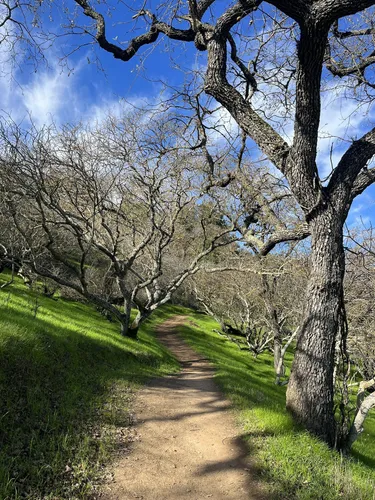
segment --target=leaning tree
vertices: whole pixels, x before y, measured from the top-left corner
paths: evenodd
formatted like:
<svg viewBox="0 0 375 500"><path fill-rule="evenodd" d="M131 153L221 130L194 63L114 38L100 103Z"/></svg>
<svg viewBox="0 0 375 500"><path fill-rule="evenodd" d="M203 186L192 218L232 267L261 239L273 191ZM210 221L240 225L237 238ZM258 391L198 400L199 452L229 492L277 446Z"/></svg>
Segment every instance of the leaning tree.
<svg viewBox="0 0 375 500"><path fill-rule="evenodd" d="M64 4L64 13L70 18L65 28L72 34L87 35L102 49L124 63L141 54L156 54L146 50L162 36L176 43L194 45L196 50L207 54L207 60L200 65L204 75L204 90L225 108L262 153L285 177L291 191L303 211L311 238L311 272L301 328L287 394L287 406L297 420L328 443L334 445L337 431L334 414L334 394L333 379L335 347L338 336L345 337L345 314L343 298L344 259L343 242L343 225L354 198L375 181L375 169L366 168L375 153L375 129L369 125L366 133L354 139L349 135L332 156L332 169L328 179L323 180L319 170L318 145L322 92L338 92L341 97L351 96L371 102L374 87L372 66L375 61L372 47L375 30L372 23L374 0L240 0L227 6L216 0L195 0L153 3L154 11L148 10L148 1L136 2L130 7L111 6L108 2L90 2L86 0L71 0L71 5ZM122 36L119 26L131 26L131 21L136 24L133 38L129 30ZM117 12L119 16L115 34L112 22ZM299 232L295 238L307 236ZM287 132L293 139L286 140Z"/></svg>

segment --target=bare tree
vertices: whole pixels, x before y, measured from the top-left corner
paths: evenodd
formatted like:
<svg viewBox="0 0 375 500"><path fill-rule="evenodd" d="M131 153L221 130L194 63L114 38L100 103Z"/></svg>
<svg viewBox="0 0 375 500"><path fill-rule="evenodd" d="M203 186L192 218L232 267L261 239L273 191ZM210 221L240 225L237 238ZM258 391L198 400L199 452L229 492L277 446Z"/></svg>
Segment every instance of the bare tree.
<svg viewBox="0 0 375 500"><path fill-rule="evenodd" d="M144 46L154 43L160 35L184 42L193 42L199 51L207 51L208 59L205 77L205 90L227 109L249 137L253 139L265 155L287 178L291 191L302 208L311 236L311 272L306 305L287 394L287 406L296 419L331 445L335 444L336 427L334 412L333 368L336 337L343 321L343 294L344 256L342 236L343 225L353 199L375 180L375 172L365 168L375 152L375 131L371 130L360 138L351 143L333 170L328 184L324 186L319 178L317 159L318 134L321 108L321 82L324 67L335 75L346 78L350 75L362 75L374 62L371 47L364 55L356 53L353 64L348 64L348 57L336 62L335 41L342 35L337 26L340 18L353 15L373 5L374 0L284 1L241 0L223 11L211 0L194 1L171 6L169 19L158 19L158 13L151 13L144 5L134 16L137 21L144 18L147 28L144 33L133 38L126 47L110 42L106 35L106 21L104 15L86 0L76 0L84 15L93 22L92 33L100 47L121 61L128 61ZM282 58L293 88L294 128L292 145L288 144L279 133L277 125L273 125L255 110L250 99L257 88L257 64L261 59L256 55L263 49L259 39L257 14L271 15L269 30L278 31L280 25L291 41L292 52L286 50L275 61L278 68ZM351 31L351 16L345 20L347 37L367 37L368 31ZM240 56L245 57L244 42L250 58L255 62L250 70ZM233 66L240 81L236 81L227 69ZM175 27L175 19L185 20L186 27ZM287 95L288 89L283 88L279 85L280 91ZM255 19L250 28L246 19Z"/></svg>
<svg viewBox="0 0 375 500"><path fill-rule="evenodd" d="M220 324L222 334L237 344L239 348L249 350L255 357L267 350L274 354L275 384L285 383L285 371L284 360L287 350L298 334L296 326L303 297L303 286L306 282L306 276L301 271L301 263L297 258L291 259L281 255L260 260L258 257L244 251L226 256L227 266L223 258L220 267L212 267L199 273L193 278L195 296L200 307ZM300 292L291 297L290 289Z"/></svg>
<svg viewBox="0 0 375 500"><path fill-rule="evenodd" d="M1 161L2 166L1 183L9 214L28 252L24 259L36 274L52 279L63 286L71 288L108 312L119 321L124 335L136 336L140 324L158 307L166 302L187 277L196 273L207 255L219 247L231 244L234 224L228 219L225 226L212 223L217 210L215 203L202 199L194 184L195 174L189 167L193 161L199 161L199 152L194 155L180 147L178 130L173 132L170 117L163 120L161 116L151 125L140 127L141 115L137 114L120 120L109 119L106 125L95 129L76 127L60 131L53 128L23 132L15 125L3 127ZM192 220L199 227L196 241L178 264L171 259ZM130 323L132 305L138 309L137 317ZM122 311L116 306L122 302Z"/></svg>
<svg viewBox="0 0 375 500"><path fill-rule="evenodd" d="M214 328L215 332L237 345L240 350L247 350L255 357L272 348L273 333L265 324L264 315L257 291L257 284L256 276L248 269L238 267L231 270L223 271L215 270L215 274L208 279L209 273L200 273L194 280L194 295L199 306L207 314L215 319L220 324L220 330ZM218 285L218 275L223 286Z"/></svg>
<svg viewBox="0 0 375 500"><path fill-rule="evenodd" d="M294 327L301 320L301 299L304 294L307 275L303 272L301 263L305 260L296 251L297 242L309 236L309 226L304 222L302 214L284 179L271 174L270 169L263 166L259 168L241 166L240 170L236 175L236 181L239 191L239 201L244 207L245 217L242 224L238 229L249 249L254 254L261 277L257 285L258 293L264 303L265 309L263 315L263 319L272 334L273 342L274 364L277 384L285 373L284 358L288 347L299 331ZM270 253L278 243L284 243L284 249L279 249L278 258L268 257ZM294 290L294 295L291 301L290 290ZM287 346L282 347L285 340ZM289 323L289 329L284 326ZM287 271L289 265L291 269Z"/></svg>
<svg viewBox="0 0 375 500"><path fill-rule="evenodd" d="M0 76L9 78L13 77L12 72L23 64L25 66L25 61L36 69L41 62L46 63L45 50L52 44L55 39L55 35L47 29L41 29L41 15L42 17L41 4L32 0L28 1L12 0L0 0Z"/></svg>
<svg viewBox="0 0 375 500"><path fill-rule="evenodd" d="M375 240L372 226L367 227L363 226L346 230L345 241L347 268L345 283L348 329L348 333L346 353L348 358L348 366L346 371L341 369L346 367L342 360L342 354L338 348L336 376L337 395L336 399L348 432L342 436L344 450L349 450L355 441L363 431L364 423L369 412L374 406L374 389L375 361L374 353L375 345L373 308L375 299L374 260L375 256L374 247ZM352 402L355 397L353 393L357 388L356 403L354 407Z"/></svg>
<svg viewBox="0 0 375 500"><path fill-rule="evenodd" d="M81 11L68 8L69 30L88 34L93 42L120 61L129 61L163 36L174 41L194 44L198 51L208 53L204 87L206 93L214 97L228 112L268 159L286 177L291 191L302 209L311 239L311 273L292 373L287 393L287 406L297 420L329 444L334 446L336 434L333 378L336 340L338 335L346 336L343 291L343 282L345 266L343 243L343 226L353 199L375 181L375 170L367 167L375 152L375 130L370 127L368 132L354 140L346 136L349 143L338 161L334 164L329 180L320 179L317 156L321 104L322 76L328 84L334 78L341 79L346 96L350 95L369 100L373 98L373 41L374 29L372 23L374 0L241 0L224 9L217 0L205 0L162 4L152 12L144 2L134 5L126 19L139 25L144 21L145 31L126 42L115 42L108 34L114 13L111 8L107 18L108 11L85 0L74 0ZM293 137L289 144L285 139L285 117L293 120ZM282 49L277 47L277 41L286 36L287 40ZM290 239L293 232L288 230L286 236Z"/></svg>
<svg viewBox="0 0 375 500"><path fill-rule="evenodd" d="M375 373L375 357L374 353L375 343L374 330L375 326L374 319L375 285L374 267L375 263L375 236L372 226L352 228L346 231L346 239L345 243L346 249L347 271L345 282L348 326L349 324L348 345L349 356L363 380L372 379Z"/></svg>

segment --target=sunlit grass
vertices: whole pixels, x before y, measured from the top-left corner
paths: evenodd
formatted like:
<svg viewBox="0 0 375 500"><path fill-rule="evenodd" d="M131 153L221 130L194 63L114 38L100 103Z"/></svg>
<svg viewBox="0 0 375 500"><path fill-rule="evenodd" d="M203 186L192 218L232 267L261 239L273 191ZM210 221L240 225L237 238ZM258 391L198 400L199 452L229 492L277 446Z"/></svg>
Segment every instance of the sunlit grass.
<svg viewBox="0 0 375 500"><path fill-rule="evenodd" d="M189 344L213 362L217 370L216 377L217 381L231 400L238 411L238 418L249 446L249 452L260 476L269 487L269 498L275 499L324 500L342 499L349 500L373 500L375 479L374 463L375 455L375 418L373 414L367 421L364 434L355 445L352 459L344 458L304 431L296 427L285 410L285 388L274 385L273 361L271 355L266 353L255 359L248 353L240 350L233 344L213 332L218 325L207 316L192 313L186 310L191 319L182 329L182 334ZM290 354L287 358L287 365L291 364Z"/></svg>
<svg viewBox="0 0 375 500"><path fill-rule="evenodd" d="M156 312L140 332L140 342L120 337L118 324L108 322L94 309L82 303L49 299L29 291L19 280L0 292L0 499L83 499L89 496L102 477L103 467L110 460L119 444L115 438L117 431L128 427L131 422L131 406L134 390L148 378L176 371L179 367L168 352L157 343L153 335L153 327L174 314L184 312L193 319L181 330L188 342L212 361L217 369L217 381L232 400L238 411L238 417L249 446L249 452L263 482L269 485L269 498L311 500L319 499L372 500L375 477L375 417L369 418L363 435L355 445L352 460L344 459L305 432L295 427L285 410L285 387L274 386L272 357L267 354L255 359L213 332L217 325L208 317L170 306Z"/></svg>
<svg viewBox="0 0 375 500"><path fill-rule="evenodd" d="M0 494L1 500L22 498L39 499L81 499L91 494L95 485L101 478L103 468L117 447L116 430L127 428L131 422L130 408L134 390L149 377L158 376L178 370L177 361L154 339L153 327L164 320L175 310L171 307L157 312L140 331L140 342L120 337L118 324L107 322L95 309L82 303L45 298L29 290L17 279L14 284L0 291ZM0 275L0 283L6 280L5 275Z"/></svg>

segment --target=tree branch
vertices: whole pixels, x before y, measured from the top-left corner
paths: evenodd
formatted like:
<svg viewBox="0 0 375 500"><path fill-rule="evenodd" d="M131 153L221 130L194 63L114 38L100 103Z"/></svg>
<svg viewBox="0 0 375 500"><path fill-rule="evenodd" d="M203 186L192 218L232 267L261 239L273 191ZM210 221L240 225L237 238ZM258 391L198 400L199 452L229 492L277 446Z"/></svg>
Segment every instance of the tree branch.
<svg viewBox="0 0 375 500"><path fill-rule="evenodd" d="M375 127L373 129L357 140L352 143L352 144L344 154L339 162L332 175L329 183L327 189L328 194L332 197L333 202L342 206L353 200L355 196L368 186L374 181L372 170L369 171L370 175L368 177L364 171L360 177L358 183L354 184L360 171L365 168L367 163L375 155ZM360 192L361 186L365 187Z"/></svg>
<svg viewBox="0 0 375 500"><path fill-rule="evenodd" d="M266 256L277 244L290 241L300 241L310 236L310 230L307 223L302 225L291 230L287 229L278 231L272 235L267 241L261 244L258 238L249 233L249 234L245 236L245 239L256 247L258 252L262 256Z"/></svg>
<svg viewBox="0 0 375 500"><path fill-rule="evenodd" d="M352 199L353 199L360 194L368 187L375 182L375 168L369 170L363 169L357 177L355 181L354 182L352 190Z"/></svg>
<svg viewBox="0 0 375 500"><path fill-rule="evenodd" d="M194 40L195 33L192 29L184 30L177 29L163 22L158 21L155 16L144 10L140 11L136 16L147 15L151 18L151 25L149 31L131 40L127 48L123 49L119 46L109 42L106 36L106 28L104 16L98 12L91 6L87 0L75 0L76 3L82 7L84 15L94 20L96 24L96 32L95 37L101 48L110 53L116 58L126 62L130 60L138 51L142 47L156 41L161 32L172 39L188 42Z"/></svg>
<svg viewBox="0 0 375 500"><path fill-rule="evenodd" d="M209 39L207 46L208 52L208 64L205 79L205 92L212 96L228 110L239 125L259 146L272 162L279 168L282 173L286 174L286 161L289 151L288 145L274 129L254 111L250 104L228 81L226 77L227 57L227 39L230 28L241 18L257 8L258 2L246 2L246 10L238 3L219 18L214 32Z"/></svg>
<svg viewBox="0 0 375 500"><path fill-rule="evenodd" d="M314 10L318 13L318 21L324 21L331 24L340 18L351 15L355 14L375 4L375 0L320 0L317 2L315 2Z"/></svg>

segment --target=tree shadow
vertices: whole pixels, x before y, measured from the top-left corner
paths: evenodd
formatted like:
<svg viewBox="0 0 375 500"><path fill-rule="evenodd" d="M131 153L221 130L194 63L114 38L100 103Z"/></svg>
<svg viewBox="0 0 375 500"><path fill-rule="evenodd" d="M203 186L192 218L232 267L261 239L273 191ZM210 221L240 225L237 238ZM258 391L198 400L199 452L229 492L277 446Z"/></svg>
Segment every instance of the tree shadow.
<svg viewBox="0 0 375 500"><path fill-rule="evenodd" d="M125 339L119 335L117 327L104 319L92 308L80 303L39 297L40 307L34 319L30 304L35 299L25 287L17 284L0 292L0 326L2 333L0 340L0 498L13 498L15 494L43 498L55 491L57 496L74 486L74 496L81 498L108 455L101 443L101 436L108 441L109 435L101 435L100 426L122 427L131 425L130 405L133 387L175 365L172 355L164 356L165 349L158 347L149 334L141 333L144 343ZM121 394L113 394L118 386ZM4 300L10 292L10 301Z"/></svg>
<svg viewBox="0 0 375 500"><path fill-rule="evenodd" d="M340 455L330 450L322 443L309 437L301 427L293 422L290 416L285 410L285 394L286 388L274 385L273 363L270 355L266 354L257 359L252 358L212 333L212 320L201 316L196 320L200 323L198 329L186 323L180 330L184 339L197 350L212 360L217 367L216 380L238 409L243 410L243 423L247 432L242 436L248 441L250 453L261 441L279 443L279 448L285 443L290 449L283 452L280 448L277 452L278 456L282 455L293 463L299 455L303 461L306 454L306 460L311 461L314 448L317 454L316 464L325 462L321 469L314 465L314 478L306 481L295 475L299 467L288 466L276 468L272 466L273 461L272 452L268 453L261 444L263 455L267 456L269 460L262 460L262 470L258 471L262 480L272 486L274 498L299 498L302 491L310 492L313 484L317 485L317 493L328 487L329 478L328 467L338 471L338 477L345 472L345 463L341 468ZM375 461L369 448L368 456L361 446L361 451L354 450L352 457L370 467L375 467ZM226 467L219 461L214 467ZM287 361L290 365L292 355L287 355ZM339 481L334 487L340 489ZM310 472L304 475L309 478ZM299 450L298 442L302 443ZM281 469L289 472L284 474ZM318 357L317 362L323 362ZM293 451L293 455L287 455ZM252 429L247 431L248 426ZM289 479L288 475L294 477Z"/></svg>

